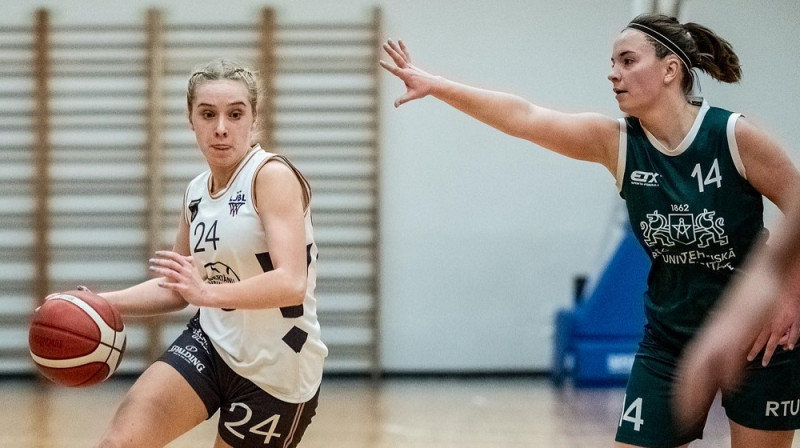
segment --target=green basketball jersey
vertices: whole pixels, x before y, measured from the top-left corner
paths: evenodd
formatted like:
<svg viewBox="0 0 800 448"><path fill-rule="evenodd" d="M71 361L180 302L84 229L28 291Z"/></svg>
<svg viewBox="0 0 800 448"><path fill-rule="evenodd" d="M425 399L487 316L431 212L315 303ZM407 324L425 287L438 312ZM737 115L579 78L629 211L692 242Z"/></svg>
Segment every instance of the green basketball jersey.
<svg viewBox="0 0 800 448"><path fill-rule="evenodd" d="M672 151L668 150L642 127L638 119L631 117L621 120L620 156L617 177L620 194L626 201L630 222L637 237L652 261L645 298L645 313L649 330L653 337L676 349L682 347L693 335L763 229L763 204L761 194L748 183L734 137L734 125L740 115L718 108L711 108L704 102L692 128L682 143Z"/></svg>

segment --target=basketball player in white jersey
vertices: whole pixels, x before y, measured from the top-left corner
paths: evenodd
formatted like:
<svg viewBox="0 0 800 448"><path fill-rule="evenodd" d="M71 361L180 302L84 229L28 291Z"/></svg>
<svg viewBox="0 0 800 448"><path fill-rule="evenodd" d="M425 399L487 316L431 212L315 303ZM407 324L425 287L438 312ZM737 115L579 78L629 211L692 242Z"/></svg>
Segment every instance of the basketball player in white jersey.
<svg viewBox="0 0 800 448"><path fill-rule="evenodd" d="M271 154L250 143L256 124L258 88L253 72L230 60L214 60L190 77L187 95L189 122L209 169L191 181L185 193L182 216L173 250L157 252L149 268L157 277L124 290L102 293L125 315L161 314L195 304L200 310L164 355L144 372L128 392L100 442L101 447L161 447L220 411L216 448L296 447L315 412L327 348L321 341L315 301L317 247L314 243L309 206L310 188L302 174L283 157Z"/></svg>

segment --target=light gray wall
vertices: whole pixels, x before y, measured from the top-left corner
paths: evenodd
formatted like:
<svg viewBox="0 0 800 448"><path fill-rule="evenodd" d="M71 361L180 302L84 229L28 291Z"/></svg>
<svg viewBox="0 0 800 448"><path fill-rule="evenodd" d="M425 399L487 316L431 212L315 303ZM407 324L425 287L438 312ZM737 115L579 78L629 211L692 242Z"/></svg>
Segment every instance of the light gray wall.
<svg viewBox="0 0 800 448"><path fill-rule="evenodd" d="M619 222L620 204L612 177L601 167L560 157L492 130L429 98L394 109L391 104L404 88L387 74L383 79L382 241L383 361L389 371L549 369L553 312L571 302L573 275L595 272L604 262ZM375 4L383 8L386 36L407 41L415 61L426 70L476 85L515 93L540 104L571 111L595 111L619 117L607 77L612 39L632 16L632 0L460 0L291 0L267 2L221 2L209 0L145 1L35 0L5 3L0 25L30 24L35 7L50 7L54 22L93 23L141 23L145 8L155 6L165 11L168 22L249 21L263 5L276 7L280 21L339 20L367 15ZM800 42L795 32L800 19L800 1L686 0L682 19L703 23L730 41L742 60L744 79L739 86L721 85L704 77L701 84L711 104L742 111L786 147L795 162L800 161L800 130L796 114L800 101L797 73L800 68ZM767 214L771 225L779 218L773 207Z"/></svg>

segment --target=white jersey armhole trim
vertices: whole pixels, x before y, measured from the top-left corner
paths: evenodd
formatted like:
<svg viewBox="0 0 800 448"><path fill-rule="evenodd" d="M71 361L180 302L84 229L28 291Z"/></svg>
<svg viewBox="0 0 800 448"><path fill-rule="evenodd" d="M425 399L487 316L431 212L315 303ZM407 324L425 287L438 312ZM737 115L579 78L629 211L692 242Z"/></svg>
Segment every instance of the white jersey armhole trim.
<svg viewBox="0 0 800 448"><path fill-rule="evenodd" d="M187 214L188 208L188 197L190 185L189 187L188 185L184 192L183 198L183 202L182 213L184 221L191 226L191 224L188 213Z"/></svg>
<svg viewBox="0 0 800 448"><path fill-rule="evenodd" d="M620 125L619 144L617 165L616 178L616 184L618 192L621 192L623 184L626 166L627 148L627 139L626 122L624 118L618 119Z"/></svg>
<svg viewBox="0 0 800 448"><path fill-rule="evenodd" d="M258 199L256 193L256 180L262 168L270 161L274 159L276 155L271 153L266 153L269 155L265 159L260 162L253 172L250 188L251 192L251 196L253 199L253 209L257 215L261 215L258 209Z"/></svg>
<svg viewBox="0 0 800 448"><path fill-rule="evenodd" d="M737 121L742 115L738 113L732 113L729 117L727 122L726 131L729 149L734 164L737 170L743 179L747 179L745 167L742 161L735 135L735 126Z"/></svg>

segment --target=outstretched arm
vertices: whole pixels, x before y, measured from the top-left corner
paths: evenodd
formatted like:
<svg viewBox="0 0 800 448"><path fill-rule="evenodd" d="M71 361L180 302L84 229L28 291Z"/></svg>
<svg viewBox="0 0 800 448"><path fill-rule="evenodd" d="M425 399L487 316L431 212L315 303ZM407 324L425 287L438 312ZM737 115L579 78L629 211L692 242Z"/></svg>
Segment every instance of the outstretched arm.
<svg viewBox="0 0 800 448"><path fill-rule="evenodd" d="M381 60L380 65L405 83L407 92L395 101L395 108L410 101L428 96L433 96L476 119L512 136L524 139L571 158L599 163L605 166L615 176L619 139L619 123L615 119L594 113L568 114L535 105L515 95L473 87L430 74L411 63L410 53L402 40L397 43L389 40L382 46L394 64Z"/></svg>

